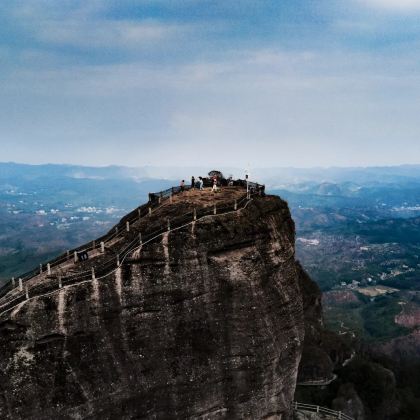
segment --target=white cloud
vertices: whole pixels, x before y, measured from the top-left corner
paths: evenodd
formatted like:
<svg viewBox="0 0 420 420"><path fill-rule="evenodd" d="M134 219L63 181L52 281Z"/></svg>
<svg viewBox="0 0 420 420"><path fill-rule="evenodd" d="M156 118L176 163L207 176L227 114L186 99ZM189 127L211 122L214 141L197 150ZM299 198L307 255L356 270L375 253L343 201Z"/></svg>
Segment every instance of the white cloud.
<svg viewBox="0 0 420 420"><path fill-rule="evenodd" d="M313 33L318 42L303 41L296 45L286 33L275 39L244 42L222 28L225 23L164 19L123 20L99 10L105 2L92 0L87 8L81 7L86 2L63 0L55 4L46 0L21 0L15 23L25 34L17 49L1 47L0 59L5 62L0 80L0 136L3 150L11 150L5 159L43 161L49 160L99 164L120 163L136 166L145 163L171 163L175 155L179 165L214 158L227 164L257 159L272 164L310 165L323 164L377 163L380 156L402 162L417 158L420 152L417 111L420 92L418 49L412 47L418 36L417 27L407 29L408 36L394 38L399 42L388 45L388 34L395 34L387 15L372 17L372 10L340 15L333 24ZM386 10L411 10L418 2L365 0L362 6L371 5ZM37 41L27 44L28 34ZM52 5L41 9L38 5ZM37 148L29 146L36 141Z"/></svg>
<svg viewBox="0 0 420 420"><path fill-rule="evenodd" d="M377 8L381 8L390 10L403 11L407 11L407 12L415 10L420 10L420 0L362 0L358 1L366 5L366 3Z"/></svg>
<svg viewBox="0 0 420 420"><path fill-rule="evenodd" d="M170 163L173 156L177 156L177 165L214 156L223 163L255 161L292 165L369 163L379 146L382 154L396 147L394 141L397 137L403 146L391 155L403 162L415 157L415 149L407 147L418 134L416 115L419 86L415 60L396 61L391 57L373 58L368 55L316 51L298 52L283 50L259 49L234 53L229 50L212 61L200 59L195 62L162 64L158 66L141 63L73 67L33 73L15 73L15 79L3 89L3 103L12 103L22 89L26 94L26 107L37 104L23 119L16 118L12 108L0 117L2 138L24 138L29 124L34 138L50 138L43 143L38 140L39 150L48 155L58 155L63 162L84 144L89 145L77 159L82 163L120 163L136 165L152 162ZM100 145L100 161L96 161L94 145ZM198 158L193 155L202 149L210 151ZM361 162L361 151L366 152L366 161ZM27 128L20 132L21 125ZM53 138L61 141L52 143ZM180 147L184 152L179 156Z"/></svg>
<svg viewBox="0 0 420 420"><path fill-rule="evenodd" d="M182 30L181 26L164 24L151 21L145 21L141 22L98 20L91 22L81 21L76 19L63 21L55 20L46 21L36 30L35 35L39 40L52 44L85 48L138 48L149 44L153 45L157 42L169 39Z"/></svg>
<svg viewBox="0 0 420 420"><path fill-rule="evenodd" d="M116 49L120 51L141 49L148 46L155 48L161 42L167 43L173 40L177 40L184 35L190 34L195 25L166 22L149 18L137 19L114 19L106 16L112 11L107 10L106 3L96 0L88 2L63 0L59 2L54 2L50 0L28 0L26 1L4 6L4 12L15 24L20 31L29 35L34 39L47 45L64 47L74 47L87 50L92 49Z"/></svg>

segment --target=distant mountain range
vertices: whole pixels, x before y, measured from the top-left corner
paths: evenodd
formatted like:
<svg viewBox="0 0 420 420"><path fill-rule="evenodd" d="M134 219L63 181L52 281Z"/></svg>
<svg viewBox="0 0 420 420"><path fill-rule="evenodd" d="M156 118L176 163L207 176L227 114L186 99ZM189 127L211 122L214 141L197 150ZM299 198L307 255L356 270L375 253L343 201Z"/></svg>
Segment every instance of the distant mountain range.
<svg viewBox="0 0 420 420"><path fill-rule="evenodd" d="M108 166L101 167L60 164L52 164L32 165L9 162L0 163L0 179L4 180L19 177L28 179L43 177L65 177L87 179L127 179L140 180L157 178L162 179L177 180L205 174L210 170L215 169L221 170L227 176L232 175L236 178L244 178L246 168L230 167L217 167L219 168L197 166L181 167L146 166L142 167ZM278 167L264 168L249 168L250 178L264 182L271 187L281 188L286 185L311 182L324 184L329 189L336 189L330 184L349 182L355 184L394 183L420 182L420 164L418 165L409 165L374 167L367 167L291 168L282 168Z"/></svg>

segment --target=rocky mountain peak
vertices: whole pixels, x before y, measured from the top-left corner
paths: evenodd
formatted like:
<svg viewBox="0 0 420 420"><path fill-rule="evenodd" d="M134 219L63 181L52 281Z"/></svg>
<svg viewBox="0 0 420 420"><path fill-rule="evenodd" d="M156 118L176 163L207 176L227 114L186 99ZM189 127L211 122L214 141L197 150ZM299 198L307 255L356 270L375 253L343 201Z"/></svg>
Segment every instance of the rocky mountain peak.
<svg viewBox="0 0 420 420"><path fill-rule="evenodd" d="M278 197L261 195L256 188L249 197L242 186L224 187L217 192L195 190L151 196L151 201L128 215L104 237L59 258L24 281L21 288L17 282L0 297L0 373L0 417L5 419L34 418L198 418L222 418L289 419L303 347L306 314L314 314L313 328L321 327L319 290L309 283L295 259L295 229L287 204Z"/></svg>

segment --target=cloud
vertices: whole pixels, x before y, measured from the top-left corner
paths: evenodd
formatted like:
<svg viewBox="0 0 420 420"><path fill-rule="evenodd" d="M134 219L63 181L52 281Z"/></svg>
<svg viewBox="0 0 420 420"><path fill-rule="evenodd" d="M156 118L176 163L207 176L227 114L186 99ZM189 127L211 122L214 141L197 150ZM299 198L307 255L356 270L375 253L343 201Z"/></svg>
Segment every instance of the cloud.
<svg viewBox="0 0 420 420"><path fill-rule="evenodd" d="M81 48L120 48L125 49L140 48L148 45L155 46L157 42L165 41L169 40L178 33L185 29L180 25L163 24L158 22L150 21L137 22L135 21L114 21L98 20L85 22L75 19L62 21L52 20L43 22L35 33L36 38L41 41L62 46L71 46Z"/></svg>
<svg viewBox="0 0 420 420"><path fill-rule="evenodd" d="M0 6L0 19L2 14L13 28L13 38L9 41L25 50L29 48L41 50L55 49L56 56L72 53L75 57L78 51L101 53L102 50L104 56L113 54L121 59L124 52L131 52L154 49L158 51L160 47L166 47L194 33L194 24L178 22L163 21L157 18L145 16L141 17L131 16L122 18L112 15L112 3L107 3L95 0L91 2L71 1L63 0L58 3L46 0L38 1L28 0L26 4L19 1L15 4ZM4 30L0 29L0 40L3 34ZM104 7L108 4L109 8Z"/></svg>
<svg viewBox="0 0 420 420"><path fill-rule="evenodd" d="M2 103L15 103L14 108L5 110L0 118L1 138L24 139L26 131L35 139L44 138L44 156L60 156L60 160L83 159L83 163L123 163L133 165L159 161L169 165L175 156L177 164L186 164L196 159L202 163L214 156L226 165L233 161L243 165L249 160L263 163L300 165L361 163L360 159L376 159L375 149L383 152L396 137L401 141L398 151L401 155L406 151L406 160L415 155L408 145L417 135L416 106L420 83L415 77L415 61L394 62L392 58L372 59L369 55L312 51L293 51L266 48L221 52L216 58L151 66L147 63L85 66L20 73L3 90ZM16 98L25 91L25 103L16 114ZM72 147L82 147L83 156L70 154ZM197 157L198 150L209 151ZM101 150L97 156L89 150ZM413 77L399 77L404 72Z"/></svg>
<svg viewBox="0 0 420 420"><path fill-rule="evenodd" d="M418 49L412 47L420 39L417 23L398 13L372 13L372 9L354 7L355 2L330 1L324 13L321 4L299 0L273 1L269 11L253 0L241 1L208 11L198 0L176 1L177 6L165 6L171 2L144 0L111 2L72 0L15 0L20 6L6 13L8 19L0 20L0 57L2 64L0 83L0 137L5 159L43 161L49 160L99 164L114 163L137 165L156 162L184 164L216 158L226 164L258 160L271 165L355 164L416 159L420 147L417 112L420 93ZM370 0L370 5L387 10L382 2ZM147 3L148 13L137 6ZM136 4L129 9L121 10L128 3ZM190 7L187 12L181 3Z"/></svg>
<svg viewBox="0 0 420 420"><path fill-rule="evenodd" d="M362 0L361 3L370 5L378 8L397 11L406 12L414 11L419 10L420 12L420 0Z"/></svg>

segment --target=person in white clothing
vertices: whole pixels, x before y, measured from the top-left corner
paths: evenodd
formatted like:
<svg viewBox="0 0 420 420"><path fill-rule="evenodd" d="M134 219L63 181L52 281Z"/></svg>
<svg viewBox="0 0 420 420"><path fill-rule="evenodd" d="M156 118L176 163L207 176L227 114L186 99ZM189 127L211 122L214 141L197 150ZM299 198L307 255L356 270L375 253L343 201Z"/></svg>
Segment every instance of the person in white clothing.
<svg viewBox="0 0 420 420"><path fill-rule="evenodd" d="M217 180L215 177L213 180L213 185L212 190L213 192L217 192L218 190L217 184Z"/></svg>

